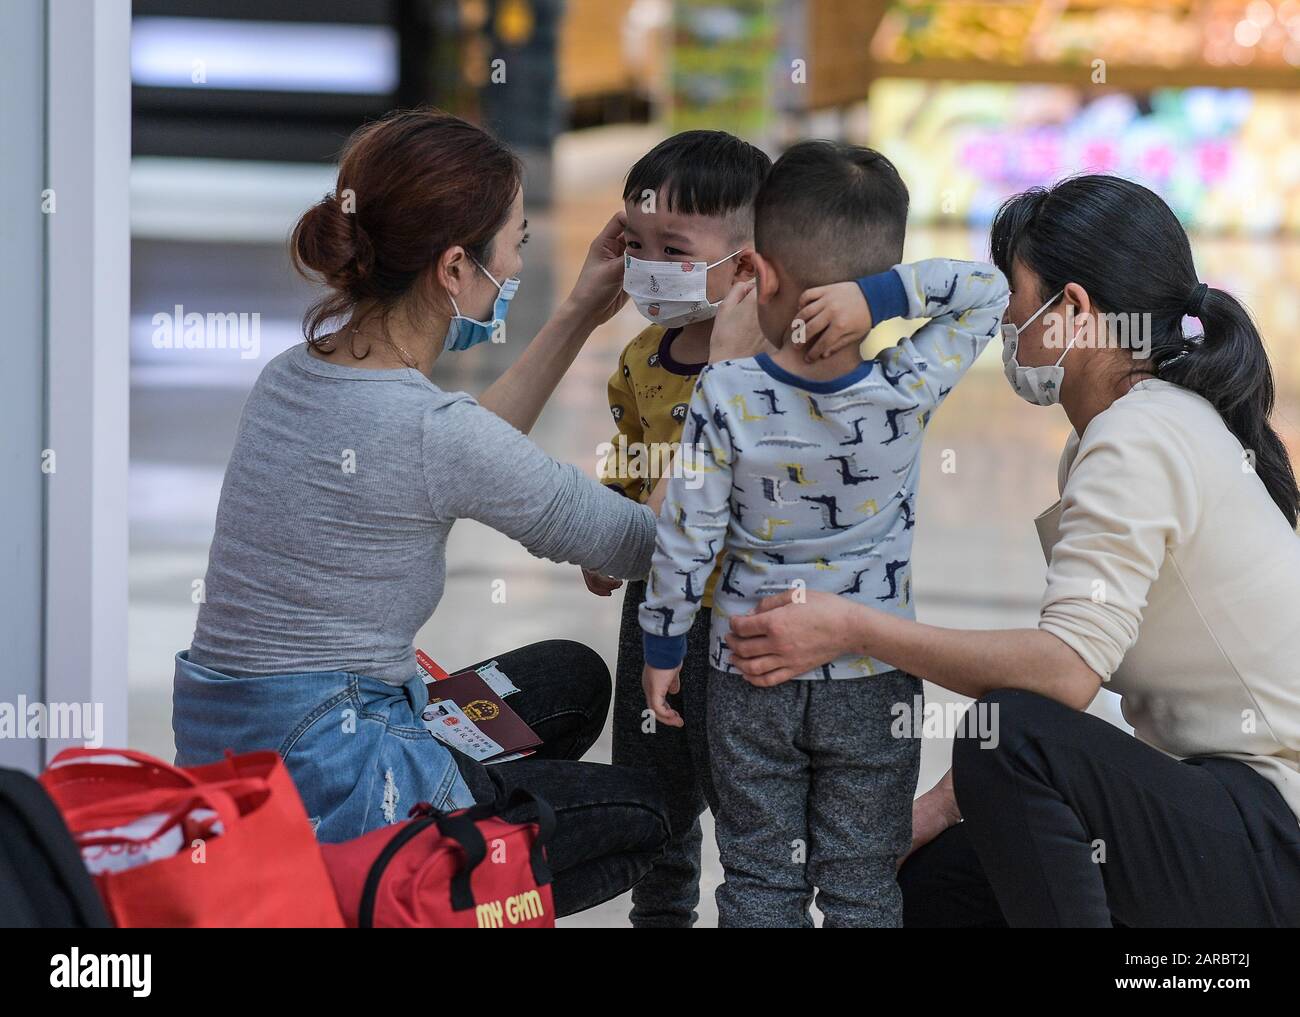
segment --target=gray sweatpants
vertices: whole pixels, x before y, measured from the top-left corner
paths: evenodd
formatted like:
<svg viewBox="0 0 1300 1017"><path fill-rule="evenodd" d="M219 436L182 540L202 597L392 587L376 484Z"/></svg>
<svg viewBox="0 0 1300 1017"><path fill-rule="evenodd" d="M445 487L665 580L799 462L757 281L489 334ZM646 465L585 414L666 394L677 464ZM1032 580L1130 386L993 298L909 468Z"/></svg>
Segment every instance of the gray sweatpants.
<svg viewBox="0 0 1300 1017"><path fill-rule="evenodd" d="M898 702L912 706L923 690L919 679L898 671L860 679L793 680L771 688L755 688L740 676L711 669L708 685L708 735L717 800L716 832L725 878L716 895L720 927L810 927L813 890L826 927L900 927L903 903L896 879L896 861L910 846L912 802L919 774L920 741L912 736L894 737L891 709Z"/></svg>

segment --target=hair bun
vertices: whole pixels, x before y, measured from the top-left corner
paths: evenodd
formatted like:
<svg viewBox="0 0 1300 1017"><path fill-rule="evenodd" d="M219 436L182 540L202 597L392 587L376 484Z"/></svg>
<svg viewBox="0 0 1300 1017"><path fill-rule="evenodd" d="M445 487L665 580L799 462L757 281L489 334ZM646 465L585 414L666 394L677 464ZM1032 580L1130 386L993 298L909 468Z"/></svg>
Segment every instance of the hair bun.
<svg viewBox="0 0 1300 1017"><path fill-rule="evenodd" d="M300 265L320 275L330 287L351 292L366 281L374 267L375 253L373 245L354 213L345 212L336 193L329 193L303 214L293 232L292 248Z"/></svg>

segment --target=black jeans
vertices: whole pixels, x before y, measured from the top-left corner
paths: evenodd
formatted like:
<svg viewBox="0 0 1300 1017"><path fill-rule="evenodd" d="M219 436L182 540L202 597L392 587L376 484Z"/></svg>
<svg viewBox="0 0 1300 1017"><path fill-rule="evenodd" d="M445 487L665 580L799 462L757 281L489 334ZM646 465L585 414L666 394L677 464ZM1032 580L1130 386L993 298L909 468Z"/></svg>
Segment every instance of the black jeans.
<svg viewBox="0 0 1300 1017"><path fill-rule="evenodd" d="M544 741L533 756L488 767L453 751L460 770L477 802L489 801L520 786L546 800L556 812L557 827L547 853L554 876L553 893L558 916L576 913L625 893L645 875L662 852L668 838L668 820L655 783L649 775L621 767L577 761L600 736L609 709L612 679L602 658L590 648L572 641L550 640L489 657L520 691L505 700Z"/></svg>
<svg viewBox="0 0 1300 1017"><path fill-rule="evenodd" d="M953 783L963 820L917 851L900 870L905 927L1284 927L1300 925L1300 824L1274 785L1244 763L1216 756L1175 760L1100 719L1024 690L999 690L976 702L995 712L997 747L983 747L977 737L958 736L953 751Z"/></svg>
<svg viewBox="0 0 1300 1017"><path fill-rule="evenodd" d="M695 923L700 892L702 833L700 818L706 808L716 809L706 725L711 609L700 609L687 636L687 652L681 672L681 693L668 698L686 722L682 729L657 724L647 729L645 694L642 687L643 635L637 614L645 593L645 582L627 583L621 620L613 706L612 757L615 764L634 768L652 776L665 801L671 836L661 858L633 891L629 918L634 928L689 928Z"/></svg>

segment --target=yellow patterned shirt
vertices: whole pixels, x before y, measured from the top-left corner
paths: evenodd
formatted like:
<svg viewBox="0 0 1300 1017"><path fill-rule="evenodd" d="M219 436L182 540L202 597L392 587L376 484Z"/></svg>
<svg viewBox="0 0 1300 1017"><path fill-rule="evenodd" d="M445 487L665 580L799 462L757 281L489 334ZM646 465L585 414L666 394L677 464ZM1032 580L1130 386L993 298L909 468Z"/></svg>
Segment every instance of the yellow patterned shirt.
<svg viewBox="0 0 1300 1017"><path fill-rule="evenodd" d="M671 458L680 441L687 409L700 372L706 363L683 364L672 357L671 346L681 330L652 325L641 331L624 349L608 385L608 400L617 429L599 469L600 482L644 504L661 475L669 469ZM708 580L702 605L710 608L718 573L716 566Z"/></svg>

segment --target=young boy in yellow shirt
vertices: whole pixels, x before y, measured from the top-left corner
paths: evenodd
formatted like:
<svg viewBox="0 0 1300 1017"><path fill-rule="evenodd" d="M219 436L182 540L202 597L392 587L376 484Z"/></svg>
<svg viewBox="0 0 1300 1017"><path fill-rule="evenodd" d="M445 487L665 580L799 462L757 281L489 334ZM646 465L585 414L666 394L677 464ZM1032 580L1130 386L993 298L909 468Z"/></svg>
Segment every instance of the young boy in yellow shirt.
<svg viewBox="0 0 1300 1017"><path fill-rule="evenodd" d="M608 386L609 404L617 429L601 468L601 482L642 503L648 500L681 438L688 405L699 373L709 361L714 314L733 285L752 274L737 256L753 242L752 202L772 163L763 151L723 131L688 131L661 142L632 167L625 182L626 244L624 289L650 323L624 349ZM638 610L645 596L645 582L630 582L624 598L614 693L613 763L654 771L668 805L671 837L664 855L632 892L631 922L636 927L691 927L697 916L702 838L699 817L714 801L704 720L712 591L719 577L715 568L699 594L701 608L689 633L682 685L686 694L673 700L681 715L698 719L682 729L656 724L646 705L641 683L643 660ZM589 590L608 597L621 583L584 572Z"/></svg>

